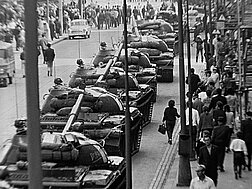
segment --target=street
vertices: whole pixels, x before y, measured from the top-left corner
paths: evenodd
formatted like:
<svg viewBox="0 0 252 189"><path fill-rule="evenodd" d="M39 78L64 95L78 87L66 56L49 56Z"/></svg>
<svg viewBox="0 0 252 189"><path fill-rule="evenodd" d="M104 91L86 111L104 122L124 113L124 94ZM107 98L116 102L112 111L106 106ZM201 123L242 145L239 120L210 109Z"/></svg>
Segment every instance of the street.
<svg viewBox="0 0 252 189"><path fill-rule="evenodd" d="M174 99L176 102L176 107L179 108L178 68L178 60L176 58L174 70L174 83L158 83L158 94L157 101L154 106L152 122L144 128L140 150L140 152L133 156L133 161L132 165L133 171L133 188L148 188L153 181L153 179L159 170L159 164L166 150L168 144L167 140L167 136L164 136L157 132L157 126L161 123L163 111L169 99ZM54 47L56 54L54 77L48 77L47 74L46 66L43 62L42 55L39 56L38 66L39 68L39 76L40 106L42 106L44 100L43 95L48 94L48 90L53 84L53 79L56 77L61 77L64 82L68 83L70 74L77 68L76 61L79 58L83 58L86 64L89 64L95 53L97 53L100 41L105 41L111 47L111 37L113 36L116 42L121 36L121 31L116 30L98 31L96 30L92 32L90 39L81 39L65 40L52 46ZM0 118L2 123L0 127L2 131L0 134L0 142L2 143L9 138L15 133L15 128L13 125L15 118L26 117L25 78L22 77L21 67L19 57L19 52L15 52L15 56L17 73L13 84L5 88L0 88L0 108Z"/></svg>

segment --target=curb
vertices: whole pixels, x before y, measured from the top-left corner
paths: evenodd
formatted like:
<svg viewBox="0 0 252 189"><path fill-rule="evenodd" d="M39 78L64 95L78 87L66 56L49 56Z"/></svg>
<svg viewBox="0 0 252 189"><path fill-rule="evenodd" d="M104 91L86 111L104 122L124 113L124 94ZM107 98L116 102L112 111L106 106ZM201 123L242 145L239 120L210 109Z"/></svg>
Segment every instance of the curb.
<svg viewBox="0 0 252 189"><path fill-rule="evenodd" d="M166 181L167 177L167 175L169 175L170 168L172 165L176 155L176 152L175 152L178 146L178 140L180 128L179 125L180 125L180 121L178 121L176 125L177 127L175 128L177 128L174 134L175 138L174 136L175 140L174 145L169 145L167 146L164 154L163 155L161 160L155 173L155 175L149 187L149 189L162 189Z"/></svg>
<svg viewBox="0 0 252 189"><path fill-rule="evenodd" d="M56 41L52 42L52 45L54 45L62 41L67 39L66 35L65 37L63 37L59 39Z"/></svg>

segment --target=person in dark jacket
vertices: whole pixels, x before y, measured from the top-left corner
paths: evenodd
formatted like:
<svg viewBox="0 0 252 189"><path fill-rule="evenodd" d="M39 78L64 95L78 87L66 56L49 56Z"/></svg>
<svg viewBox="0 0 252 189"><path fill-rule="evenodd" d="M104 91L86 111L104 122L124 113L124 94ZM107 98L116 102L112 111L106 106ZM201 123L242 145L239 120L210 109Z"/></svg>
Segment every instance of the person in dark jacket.
<svg viewBox="0 0 252 189"><path fill-rule="evenodd" d="M218 125L217 122L218 117L223 117L224 119L224 123L226 123L226 114L224 110L223 109L223 103L220 101L219 100L216 104L216 109L215 109L211 112L213 112L213 120L214 126Z"/></svg>
<svg viewBox="0 0 252 189"><path fill-rule="evenodd" d="M55 37L55 27L56 29L55 24L51 19L49 22L50 34L51 38L52 42Z"/></svg>
<svg viewBox="0 0 252 189"><path fill-rule="evenodd" d="M207 106L203 106L203 113L200 114L200 118L199 122L198 133L200 133L204 131L204 130L208 130L211 134L212 133L213 127L213 114L209 112L209 108Z"/></svg>
<svg viewBox="0 0 252 189"><path fill-rule="evenodd" d="M214 128L212 132L212 144L217 145L219 150L218 151L218 156L217 154L218 162L218 168L221 172L225 172L224 167L223 165L225 157L225 148L228 147L229 143L228 136L229 138L229 128L226 124L225 126L225 118L223 117L219 117L217 118L218 126L214 127Z"/></svg>
<svg viewBox="0 0 252 189"><path fill-rule="evenodd" d="M217 168L218 162L218 158L217 160L218 154L218 146L211 144L211 137L209 136L205 136L203 139L204 143L205 141L205 146L201 147L199 151L199 156L198 163L201 164L205 165L206 168L205 173L207 176L211 178L214 182L215 186L217 186L218 174Z"/></svg>
<svg viewBox="0 0 252 189"><path fill-rule="evenodd" d="M177 109L173 106L175 106L175 102L174 100L170 100L168 103L168 107L166 107L164 112L163 119L163 123L167 124L166 125L168 138L168 143L171 144L172 144L172 137L173 131L176 121L176 117L179 118L180 116L177 111Z"/></svg>
<svg viewBox="0 0 252 189"><path fill-rule="evenodd" d="M227 100L226 100L225 96L224 96L220 93L222 93L222 90L220 88L216 89L216 91L217 95L213 97L212 98L209 106L209 110L213 109L211 108L215 109L217 102L220 101L222 102L223 106L227 104Z"/></svg>
<svg viewBox="0 0 252 189"><path fill-rule="evenodd" d="M48 76L52 76L52 72L53 68L52 70L53 66L53 62L55 58L55 54L54 49L51 48L51 44L49 42L47 45L48 49L45 50L45 60L47 65L48 71Z"/></svg>
<svg viewBox="0 0 252 189"><path fill-rule="evenodd" d="M247 154L248 158L247 167L250 172L251 170L251 164L252 148L252 112L247 112L246 114L248 117L244 120L241 121L241 130L243 135L242 138L245 142L247 149Z"/></svg>
<svg viewBox="0 0 252 189"><path fill-rule="evenodd" d="M194 68L191 68L191 83L190 81L191 89L191 93L190 91L191 96L195 93L198 88L199 84L201 81L199 75L195 74L194 72L195 72ZM189 84L188 77L186 79L186 84Z"/></svg>

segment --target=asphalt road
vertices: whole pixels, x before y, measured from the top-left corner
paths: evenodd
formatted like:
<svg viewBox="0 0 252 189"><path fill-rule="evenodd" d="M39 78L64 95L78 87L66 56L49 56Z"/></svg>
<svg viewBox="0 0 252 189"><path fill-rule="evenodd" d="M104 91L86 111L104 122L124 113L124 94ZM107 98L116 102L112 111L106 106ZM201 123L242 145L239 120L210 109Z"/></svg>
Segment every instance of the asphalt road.
<svg viewBox="0 0 252 189"><path fill-rule="evenodd" d="M157 127L161 122L164 109L170 99L174 99L176 102L176 107L179 109L178 60L176 57L174 65L174 83L159 83L157 101L154 105L152 122L143 129L143 133L140 152L133 156L132 167L133 171L132 178L133 188L138 189L147 189L157 181L157 176L160 172L162 168L160 164L169 162L163 161L165 153L171 153L169 145L167 141L167 136L164 136L157 132ZM98 51L99 43L103 41L107 42L110 47L111 43L111 37L114 37L116 42L121 36L121 31L115 29L108 31L93 31L90 39L83 39L65 40L52 46L54 47L56 54L54 77L48 77L47 72L46 65L43 63L41 54L38 61L39 75L40 107L43 103L43 95L48 94L48 90L53 84L53 79L56 77L60 77L67 83L69 80L69 75L77 68L75 63L77 58L83 58L87 64L89 63L94 55ZM11 137L15 132L15 128L12 126L16 118L26 116L25 78L22 77L21 67L19 57L19 52L15 52L17 73L13 84L5 88L0 88L0 118L1 122L0 143ZM175 131L179 129L178 125Z"/></svg>

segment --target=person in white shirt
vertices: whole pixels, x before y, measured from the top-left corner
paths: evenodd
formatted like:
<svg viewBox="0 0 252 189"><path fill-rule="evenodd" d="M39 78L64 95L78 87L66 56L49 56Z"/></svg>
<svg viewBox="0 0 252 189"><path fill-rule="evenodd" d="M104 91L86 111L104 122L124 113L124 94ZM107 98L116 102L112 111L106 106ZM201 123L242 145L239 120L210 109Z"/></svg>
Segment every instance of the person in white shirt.
<svg viewBox="0 0 252 189"><path fill-rule="evenodd" d="M214 66L213 71L211 74L211 77L215 84L215 88L218 89L216 88L220 88L220 79L218 71L217 73L217 68L215 67Z"/></svg>
<svg viewBox="0 0 252 189"><path fill-rule="evenodd" d="M195 151L196 145L197 132L199 124L200 117L198 111L196 109L192 108L192 125L191 129L192 139L192 147L193 151ZM186 117L186 126L190 127L188 126L190 125L189 122L189 102L190 104L189 100L187 103L186 101L186 105L187 107L185 111Z"/></svg>
<svg viewBox="0 0 252 189"><path fill-rule="evenodd" d="M205 175L205 169L206 169L204 165L198 165L197 170L196 168L197 177L193 178L191 181L190 185L190 189L216 189L216 188L212 179Z"/></svg>
<svg viewBox="0 0 252 189"><path fill-rule="evenodd" d="M233 140L230 145L230 150L234 151L233 152L233 163L234 167L235 179L238 179L238 175L239 173L239 178L241 178L242 169L242 165L246 164L245 163L245 155L247 155L247 148L244 140L241 139L243 135L244 134L240 131L238 131L236 135L237 135L238 138ZM238 172L237 170L238 167Z"/></svg>

